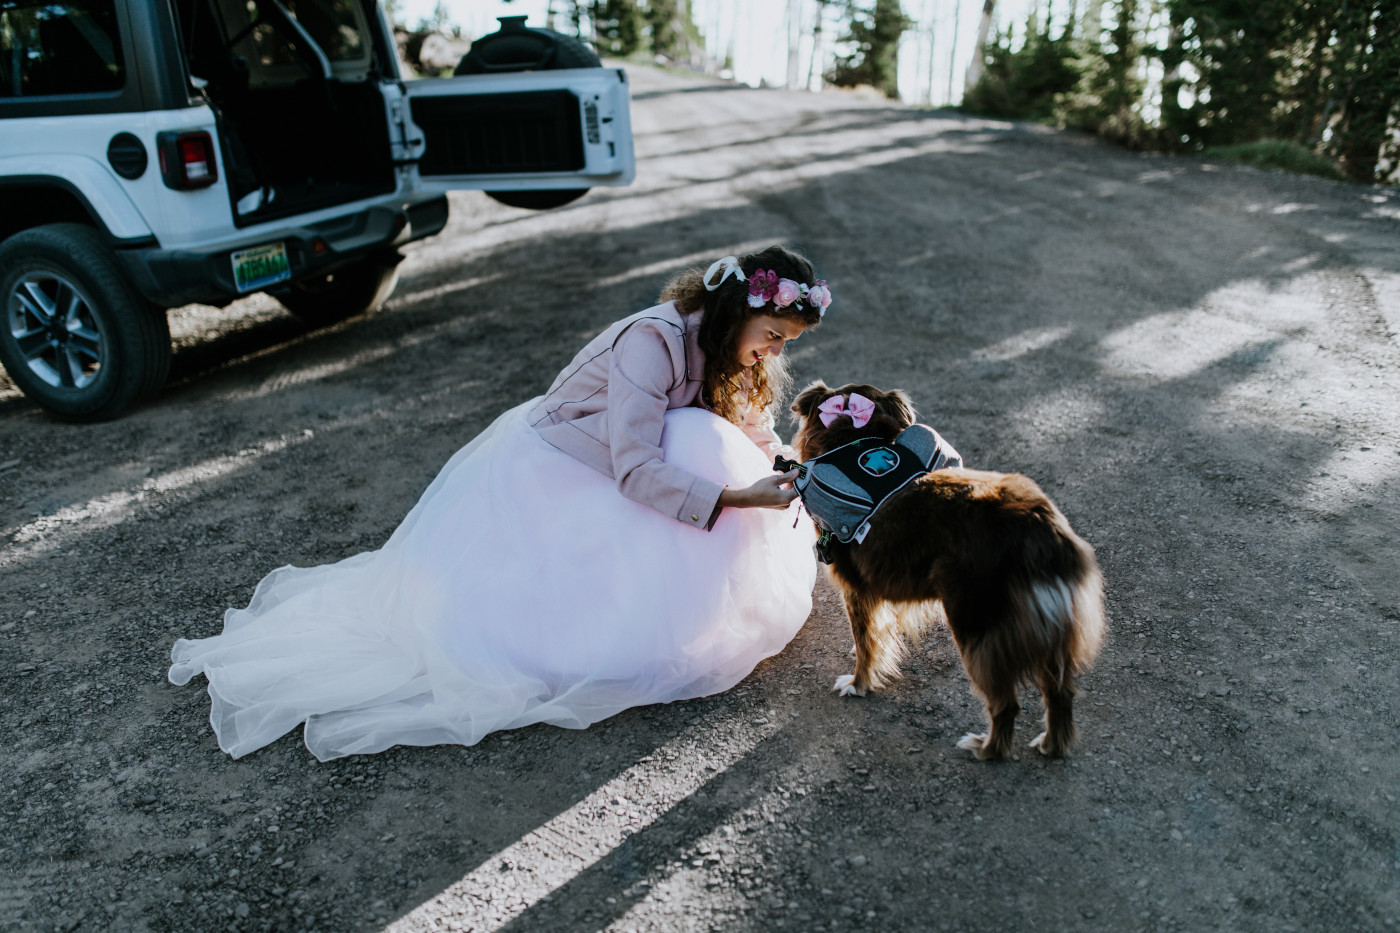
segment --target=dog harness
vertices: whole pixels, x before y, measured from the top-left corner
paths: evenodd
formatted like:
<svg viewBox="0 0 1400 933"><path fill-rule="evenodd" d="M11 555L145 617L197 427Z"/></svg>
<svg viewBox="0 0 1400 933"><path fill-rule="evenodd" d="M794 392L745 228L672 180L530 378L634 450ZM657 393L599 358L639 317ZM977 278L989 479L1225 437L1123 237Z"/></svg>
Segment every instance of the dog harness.
<svg viewBox="0 0 1400 933"><path fill-rule="evenodd" d="M782 460L788 470L795 465L800 473L794 485L821 532L817 546L818 556L824 561L832 538L842 543L863 542L869 530L872 517L890 496L918 477L935 470L962 466L962 457L936 431L927 425L915 424L901 432L893 442L873 437L862 438L800 464Z"/></svg>

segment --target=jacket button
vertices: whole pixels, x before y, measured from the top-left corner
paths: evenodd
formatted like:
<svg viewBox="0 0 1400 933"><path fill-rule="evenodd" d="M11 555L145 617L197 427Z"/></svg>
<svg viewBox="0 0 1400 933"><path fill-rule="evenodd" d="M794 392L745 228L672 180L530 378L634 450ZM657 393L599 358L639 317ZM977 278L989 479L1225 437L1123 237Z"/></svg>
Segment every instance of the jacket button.
<svg viewBox="0 0 1400 933"><path fill-rule="evenodd" d="M698 522L699 518L698 519L698 515L692 514L689 519L693 522Z"/></svg>

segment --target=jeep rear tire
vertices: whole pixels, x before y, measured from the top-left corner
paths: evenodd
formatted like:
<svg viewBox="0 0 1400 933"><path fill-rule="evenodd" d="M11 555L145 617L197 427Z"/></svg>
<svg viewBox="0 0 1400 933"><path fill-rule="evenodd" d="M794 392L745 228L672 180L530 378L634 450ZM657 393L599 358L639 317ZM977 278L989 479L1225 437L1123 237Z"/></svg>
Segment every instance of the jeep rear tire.
<svg viewBox="0 0 1400 933"><path fill-rule="evenodd" d="M299 280L272 293L288 311L309 324L323 326L376 310L387 300L397 284L399 263L403 257L395 254L390 257L369 257L320 276Z"/></svg>
<svg viewBox="0 0 1400 933"><path fill-rule="evenodd" d="M540 210L555 208L570 203L587 193L591 189L550 189L515 191L485 191L487 195L502 204L523 209Z"/></svg>
<svg viewBox="0 0 1400 933"><path fill-rule="evenodd" d="M24 230L0 244L0 363L27 397L59 417L82 422L109 419L134 402L161 389L167 377L172 353L166 313L143 300L122 275L115 255L97 231L81 224L61 223Z"/></svg>

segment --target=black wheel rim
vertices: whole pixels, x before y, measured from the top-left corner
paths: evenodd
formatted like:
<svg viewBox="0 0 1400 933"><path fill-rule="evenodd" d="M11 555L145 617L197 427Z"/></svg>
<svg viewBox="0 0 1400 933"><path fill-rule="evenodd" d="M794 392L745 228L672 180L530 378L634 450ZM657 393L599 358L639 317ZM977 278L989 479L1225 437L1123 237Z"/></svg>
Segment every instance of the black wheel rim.
<svg viewBox="0 0 1400 933"><path fill-rule="evenodd" d="M98 378L108 350L108 341L90 299L78 286L60 274L47 271L34 271L21 275L6 299L8 331L30 371L49 386L59 389L80 390L87 388Z"/></svg>

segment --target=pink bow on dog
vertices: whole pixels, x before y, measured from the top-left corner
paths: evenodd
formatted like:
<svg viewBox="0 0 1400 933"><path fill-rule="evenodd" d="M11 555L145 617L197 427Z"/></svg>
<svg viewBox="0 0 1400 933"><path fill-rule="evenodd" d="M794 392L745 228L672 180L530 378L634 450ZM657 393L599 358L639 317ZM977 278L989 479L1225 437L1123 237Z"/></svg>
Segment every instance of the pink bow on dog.
<svg viewBox="0 0 1400 933"><path fill-rule="evenodd" d="M831 397L819 406L820 417L824 426L829 427L840 416L849 416L856 428L864 427L875 412L875 403L856 393L851 393L848 402L840 396Z"/></svg>

